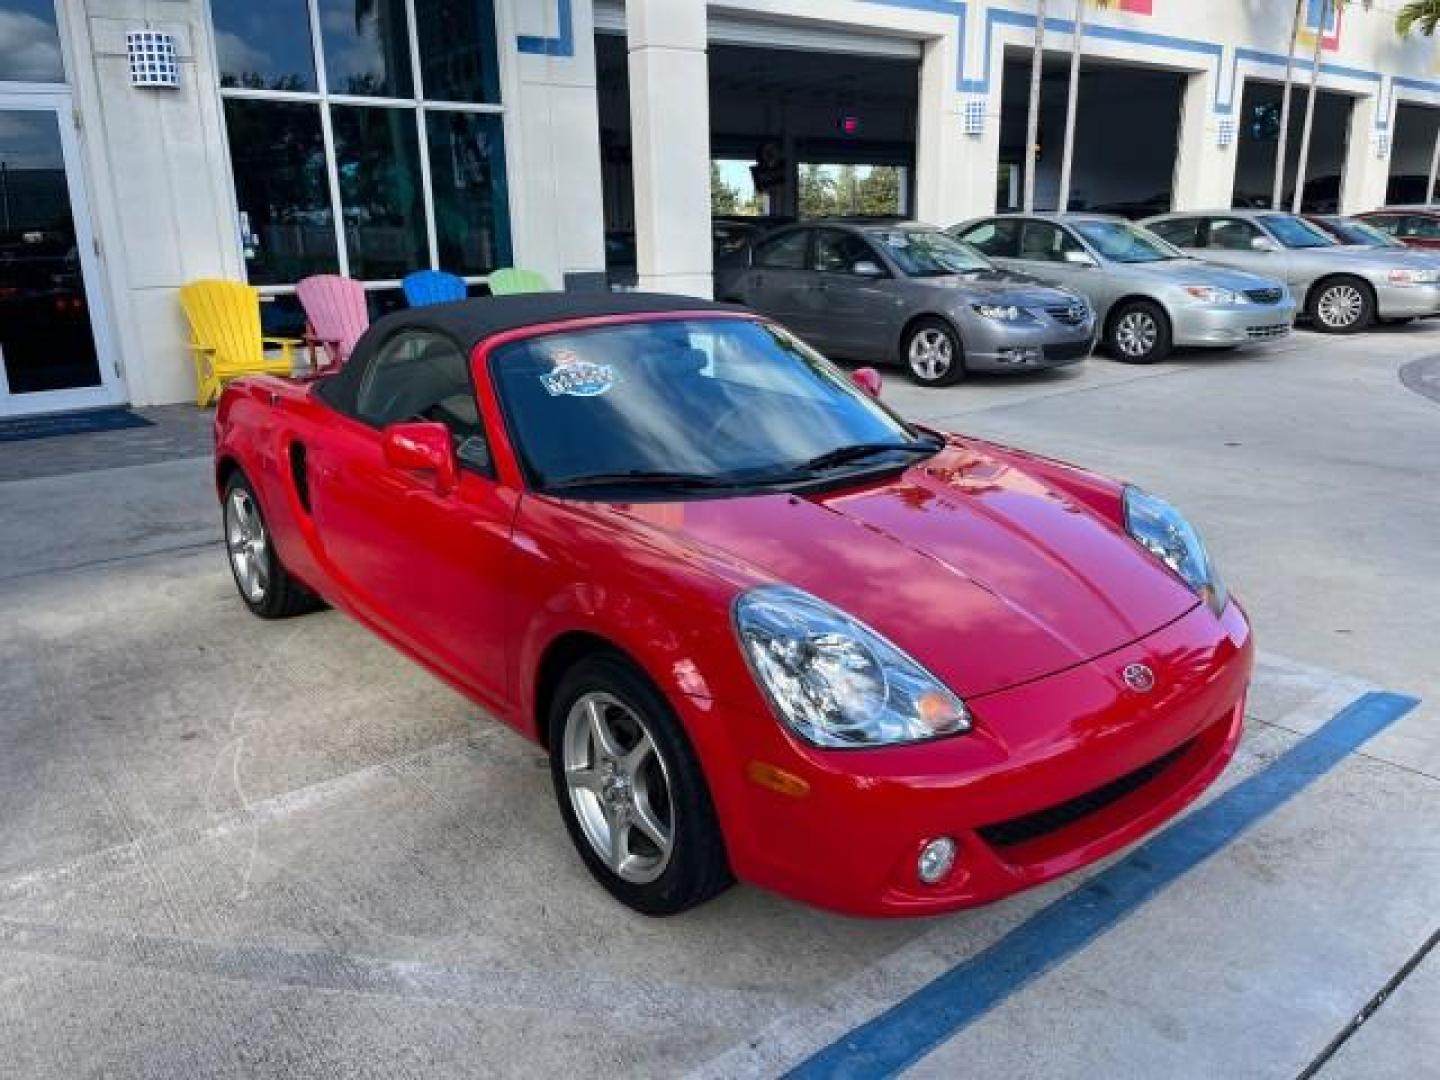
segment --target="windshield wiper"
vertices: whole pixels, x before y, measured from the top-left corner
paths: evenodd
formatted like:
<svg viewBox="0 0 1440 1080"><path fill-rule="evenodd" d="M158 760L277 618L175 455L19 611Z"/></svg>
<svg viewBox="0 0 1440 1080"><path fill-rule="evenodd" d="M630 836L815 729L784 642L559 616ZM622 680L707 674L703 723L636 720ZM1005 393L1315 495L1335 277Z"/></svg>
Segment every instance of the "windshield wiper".
<svg viewBox="0 0 1440 1080"><path fill-rule="evenodd" d="M744 481L688 472L634 469L621 472L600 473L569 478L545 484L544 490L554 491L588 487L658 486L694 489L725 488L741 486Z"/></svg>
<svg viewBox="0 0 1440 1080"><path fill-rule="evenodd" d="M797 471L817 471L850 463L885 452L895 451L912 454L932 454L939 449L931 440L911 443L881 442L860 443L841 446L816 456L798 466Z"/></svg>

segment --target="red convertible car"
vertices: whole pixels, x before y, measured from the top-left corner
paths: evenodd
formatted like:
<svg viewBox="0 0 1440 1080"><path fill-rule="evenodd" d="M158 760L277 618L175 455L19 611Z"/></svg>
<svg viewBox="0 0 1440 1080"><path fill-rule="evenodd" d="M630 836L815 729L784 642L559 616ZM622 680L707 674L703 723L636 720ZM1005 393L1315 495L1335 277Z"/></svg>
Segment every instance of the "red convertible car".
<svg viewBox="0 0 1440 1080"><path fill-rule="evenodd" d="M300 614L324 601L344 610L548 751L560 811L584 863L619 900L645 913L672 913L709 898L737 877L823 907L865 915L922 915L989 901L1084 865L1153 829L1197 796L1227 763L1239 738L1253 654L1250 630L1192 527L1170 505L1138 489L1021 451L904 422L881 403L873 371L847 377L779 326L744 310L676 296L558 294L477 300L395 313L375 323L339 373L307 380L257 376L232 383L216 411L216 476L230 561L243 602L264 618Z"/></svg>

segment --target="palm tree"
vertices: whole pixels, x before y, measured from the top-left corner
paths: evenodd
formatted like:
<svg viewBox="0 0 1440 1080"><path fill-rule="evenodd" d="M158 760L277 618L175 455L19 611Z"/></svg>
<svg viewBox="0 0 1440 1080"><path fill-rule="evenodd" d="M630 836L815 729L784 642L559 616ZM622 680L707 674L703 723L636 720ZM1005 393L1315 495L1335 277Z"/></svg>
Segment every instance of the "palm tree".
<svg viewBox="0 0 1440 1080"><path fill-rule="evenodd" d="M1046 13L1046 0L1037 0L1036 26L1032 55L1030 87L1025 154L1025 170L1023 192L1023 211L1028 214L1033 212L1041 85L1043 62Z"/></svg>
<svg viewBox="0 0 1440 1080"><path fill-rule="evenodd" d="M1295 4L1287 50L1285 75L1273 182L1272 209L1279 210L1282 204L1286 159L1295 47L1302 21L1306 0L1295 0Z"/></svg>
<svg viewBox="0 0 1440 1080"><path fill-rule="evenodd" d="M1075 16L1070 65L1066 120L1057 211L1068 211L1073 160L1073 149L1077 115L1080 66L1087 3L1094 3L1097 8L1108 8L1111 0L1075 0Z"/></svg>
<svg viewBox="0 0 1440 1080"><path fill-rule="evenodd" d="M1433 37L1440 26L1440 0L1411 0L1400 9L1396 16L1395 27L1398 34L1406 36L1418 29L1420 33L1428 37ZM1440 171L1440 129L1437 129L1426 190L1425 203L1435 202L1437 175Z"/></svg>
<svg viewBox="0 0 1440 1080"><path fill-rule="evenodd" d="M1318 94L1318 85L1325 32L1333 12L1343 11L1348 5L1349 0L1321 0L1320 17L1316 28L1310 82L1294 191L1292 201L1292 212L1298 214L1302 209L1315 105ZM1371 0L1361 0L1367 11L1371 6Z"/></svg>

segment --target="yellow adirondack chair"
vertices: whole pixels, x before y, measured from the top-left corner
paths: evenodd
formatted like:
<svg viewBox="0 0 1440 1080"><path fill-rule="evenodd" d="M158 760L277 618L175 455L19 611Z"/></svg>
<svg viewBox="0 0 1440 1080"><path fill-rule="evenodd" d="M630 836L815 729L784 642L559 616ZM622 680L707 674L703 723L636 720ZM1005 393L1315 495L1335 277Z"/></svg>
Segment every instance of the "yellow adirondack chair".
<svg viewBox="0 0 1440 1080"><path fill-rule="evenodd" d="M191 349L195 360L197 376L197 405L202 408L217 401L225 382L244 375L265 373L288 375L295 369L292 349L301 344L299 340L261 337L258 289L242 283L217 279L205 279L188 283L179 290L180 301L192 331ZM280 349L279 356L267 356L267 349Z"/></svg>

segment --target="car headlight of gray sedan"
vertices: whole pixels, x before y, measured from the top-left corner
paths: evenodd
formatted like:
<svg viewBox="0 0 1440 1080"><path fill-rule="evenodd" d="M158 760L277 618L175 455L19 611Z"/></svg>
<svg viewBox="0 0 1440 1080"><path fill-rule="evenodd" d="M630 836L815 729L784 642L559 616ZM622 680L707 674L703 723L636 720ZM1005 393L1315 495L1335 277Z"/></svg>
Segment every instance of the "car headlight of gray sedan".
<svg viewBox="0 0 1440 1080"><path fill-rule="evenodd" d="M1124 494L1125 526L1132 538L1169 568L1219 616L1228 602L1228 592L1198 532L1179 511L1162 499L1133 486L1126 486Z"/></svg>
<svg viewBox="0 0 1440 1080"><path fill-rule="evenodd" d="M977 303L972 305L973 310L979 315L984 318L1000 322L1011 323L1032 322L1036 321L1029 311L1014 304L999 304Z"/></svg>
<svg viewBox="0 0 1440 1080"><path fill-rule="evenodd" d="M1246 298L1240 293L1230 289L1220 287L1204 285L1185 285L1181 288L1192 298L1204 304L1212 306L1236 306L1246 302Z"/></svg>
<svg viewBox="0 0 1440 1080"><path fill-rule="evenodd" d="M1440 283L1440 269L1402 268L1390 269L1388 280L1390 284L1403 287L1407 286L1430 285Z"/></svg>

